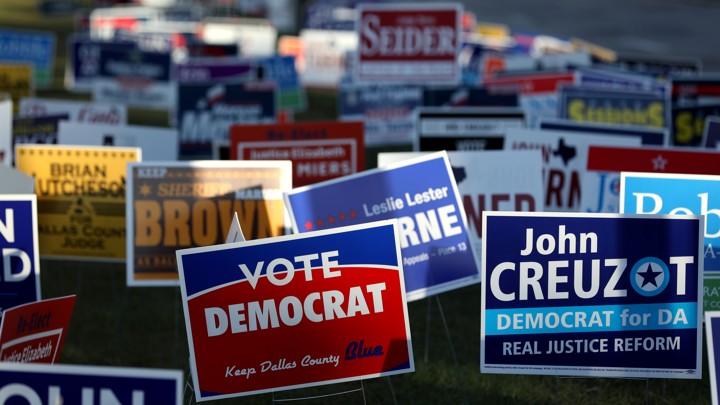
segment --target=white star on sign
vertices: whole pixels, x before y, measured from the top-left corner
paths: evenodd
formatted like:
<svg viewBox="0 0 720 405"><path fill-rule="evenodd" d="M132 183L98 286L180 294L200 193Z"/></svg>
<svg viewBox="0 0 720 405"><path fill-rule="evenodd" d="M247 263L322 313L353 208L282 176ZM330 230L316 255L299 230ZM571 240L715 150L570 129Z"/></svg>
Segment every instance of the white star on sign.
<svg viewBox="0 0 720 405"><path fill-rule="evenodd" d="M665 169L666 164L668 163L667 159L663 158L662 155L658 155L658 156L652 159L653 169L654 170L660 171L664 171Z"/></svg>

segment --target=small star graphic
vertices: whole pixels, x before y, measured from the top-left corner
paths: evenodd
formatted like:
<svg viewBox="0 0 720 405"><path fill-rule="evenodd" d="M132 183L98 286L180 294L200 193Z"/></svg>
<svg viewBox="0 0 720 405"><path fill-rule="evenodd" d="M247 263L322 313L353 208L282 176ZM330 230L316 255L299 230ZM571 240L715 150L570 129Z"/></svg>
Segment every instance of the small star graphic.
<svg viewBox="0 0 720 405"><path fill-rule="evenodd" d="M637 274L643 278L641 288L644 288L647 284L651 284L658 289L659 285L657 283L657 277L664 273L661 271L653 271L651 264L647 264L646 269L642 272L638 271Z"/></svg>
<svg viewBox="0 0 720 405"><path fill-rule="evenodd" d="M335 218L333 216L329 216L327 219L327 221L329 224L333 224L335 222Z"/></svg>
<svg viewBox="0 0 720 405"><path fill-rule="evenodd" d="M356 218L357 216L357 212L355 210L351 210L350 213L350 217L352 218Z"/></svg>
<svg viewBox="0 0 720 405"><path fill-rule="evenodd" d="M307 230L311 230L313 228L313 224L312 222L308 220L304 225L305 229Z"/></svg>
<svg viewBox="0 0 720 405"><path fill-rule="evenodd" d="M340 213L338 216L338 218L340 221L344 221L346 218L345 214L344 213Z"/></svg>
<svg viewBox="0 0 720 405"><path fill-rule="evenodd" d="M324 225L324 223L323 218L322 220L321 218L316 221L317 226L319 227Z"/></svg>
<svg viewBox="0 0 720 405"><path fill-rule="evenodd" d="M653 169L653 170L660 171L665 171L665 168L668 162L667 159L663 158L661 154L658 155L658 156L652 159Z"/></svg>
<svg viewBox="0 0 720 405"><path fill-rule="evenodd" d="M140 187L140 192L139 190L140 195L145 196L145 197L148 196L152 194L152 187L148 184L142 184Z"/></svg>

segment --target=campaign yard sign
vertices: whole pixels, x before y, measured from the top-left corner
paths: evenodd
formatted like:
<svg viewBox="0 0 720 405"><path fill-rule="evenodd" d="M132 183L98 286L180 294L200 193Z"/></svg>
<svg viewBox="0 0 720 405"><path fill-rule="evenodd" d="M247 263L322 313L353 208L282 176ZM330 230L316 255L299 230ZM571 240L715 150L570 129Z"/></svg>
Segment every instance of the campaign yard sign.
<svg viewBox="0 0 720 405"><path fill-rule="evenodd" d="M576 376L699 379L702 373L702 284L703 261L702 250L703 216L673 215L563 214L486 212L484 219L481 342L481 371L485 373L568 375Z"/></svg>
<svg viewBox="0 0 720 405"><path fill-rule="evenodd" d="M675 146L704 147L704 141L706 122L707 117L720 115L720 101L715 103L706 105L680 106L673 106L672 111L670 146ZM720 91L720 82L719 87L718 91Z"/></svg>
<svg viewBox="0 0 720 405"><path fill-rule="evenodd" d="M0 390L10 402L17 398L21 403L36 404L90 404L97 398L99 404L161 404L182 405L184 384L182 371L175 370L90 366L0 363Z"/></svg>
<svg viewBox="0 0 720 405"><path fill-rule="evenodd" d="M40 254L48 258L101 260L106 261L123 261L125 257L125 199L126 163L141 160L141 151L137 148L61 146L57 145L17 145L16 150L16 163L17 169L35 178L35 190L38 197L38 211Z"/></svg>
<svg viewBox="0 0 720 405"><path fill-rule="evenodd" d="M460 68L456 58L460 50L462 5L458 3L401 4L360 3L356 9L357 17L356 28L359 41L356 55L354 77L359 82L378 82L452 84L458 83L460 78Z"/></svg>
<svg viewBox="0 0 720 405"><path fill-rule="evenodd" d="M53 80L53 64L55 56L55 34L51 32L39 32L6 30L4 29L0 31L0 61L15 63L25 63L33 65L33 81L37 87L51 87Z"/></svg>
<svg viewBox="0 0 720 405"><path fill-rule="evenodd" d="M190 162L146 162L129 164L126 194L127 240L127 285L132 286L178 286L178 276L175 258L175 250L224 243L235 211L247 239L266 238L285 234L288 227L282 193L291 189L291 163L286 161L194 161Z"/></svg>
<svg viewBox="0 0 720 405"><path fill-rule="evenodd" d="M639 146L641 141L637 138L630 138L618 136L580 134L567 131L551 131L509 128L505 136L505 145L504 150L538 150L542 152L544 167L544 211L564 211L571 212L578 211L585 195L595 192L593 187L585 186L584 182L588 156L588 150L591 145L614 145Z"/></svg>
<svg viewBox="0 0 720 405"><path fill-rule="evenodd" d="M462 86L440 86L425 88L423 90L423 106L430 107L462 107L466 106L479 107L519 107L519 94L495 94L480 86L472 86L464 85Z"/></svg>
<svg viewBox="0 0 720 405"><path fill-rule="evenodd" d="M37 200L35 194L0 194L0 246L3 258L0 276L0 317L3 310L41 299L38 243Z"/></svg>
<svg viewBox="0 0 720 405"><path fill-rule="evenodd" d="M408 301L412 301L453 289L479 282L479 269L466 226L466 217L446 153L442 151L383 167L304 187L296 188L284 195L290 215L294 232L306 232L393 218L398 219Z"/></svg>
<svg viewBox="0 0 720 405"><path fill-rule="evenodd" d="M101 47L99 55L99 70L93 84L93 100L126 104L130 106L159 109L169 109L175 105L176 93L175 83L173 79L171 52L152 52L114 47Z"/></svg>
<svg viewBox="0 0 720 405"><path fill-rule="evenodd" d="M416 123L415 150L424 151L438 151L442 150L457 151L499 150L503 149L506 131L510 128L523 128L525 124L524 114L519 108L477 107L457 107L449 109L441 107L420 107L415 109Z"/></svg>
<svg viewBox="0 0 720 405"><path fill-rule="evenodd" d="M65 121L70 117L66 114L54 114L50 115L31 117L17 117L13 119L13 137L12 141L13 147L18 144L57 144L57 134L60 121Z"/></svg>
<svg viewBox="0 0 720 405"><path fill-rule="evenodd" d="M292 187L299 187L355 173L365 169L364 126L362 122L305 122L299 123L255 125L233 125L230 129L230 159L251 160L291 160L293 164Z"/></svg>
<svg viewBox="0 0 720 405"><path fill-rule="evenodd" d="M123 125L127 123L127 107L125 104L113 103L88 102L30 97L25 97L20 100L19 110L18 115L22 117L34 117L59 114L67 114L69 121L92 124Z"/></svg>
<svg viewBox="0 0 720 405"><path fill-rule="evenodd" d="M567 119L575 121L646 126L662 128L668 125L669 110L667 96L659 92L645 91L616 90L600 88L568 86L564 85L559 88L558 111L558 118Z"/></svg>
<svg viewBox="0 0 720 405"><path fill-rule="evenodd" d="M404 284L398 225L395 221L378 221L371 223L267 239L180 250L176 253L191 359L191 369L197 400L203 401L411 372L414 368Z"/></svg>
<svg viewBox="0 0 720 405"><path fill-rule="evenodd" d="M706 310L720 309L720 259L720 201L720 176L655 173L622 172L620 184L620 213L651 214L692 214L705 216L704 242L703 246L705 286L704 306Z"/></svg>
<svg viewBox="0 0 720 405"><path fill-rule="evenodd" d="M138 147L142 150L143 160L148 161L165 161L178 159L178 131L174 129L132 125L111 125L61 121L58 126L57 139L59 144L66 145L109 146Z"/></svg>
<svg viewBox="0 0 720 405"><path fill-rule="evenodd" d="M717 368L720 364L720 311L705 311L705 320L706 340L707 344L711 394L712 404L718 404L718 394L720 391L720 381L719 379L720 373Z"/></svg>
<svg viewBox="0 0 720 405"><path fill-rule="evenodd" d="M0 324L0 362L27 363L44 363L53 364L58 361L67 333L76 299L75 295L43 300L14 307L3 312Z"/></svg>
<svg viewBox="0 0 720 405"><path fill-rule="evenodd" d="M720 175L720 167L717 163L720 155L717 151L686 148L628 147L620 147L591 145L588 152L587 171L583 179L583 184L587 187L596 190L598 194L583 196L581 208L583 212L602 212L615 213L620 212L620 193L621 171L636 172L677 173L693 174Z"/></svg>
<svg viewBox="0 0 720 405"><path fill-rule="evenodd" d="M340 121L363 121L365 130L365 145L369 147L375 146L412 144L415 136L415 120L414 109L422 105L423 97L422 87L417 85L392 85L354 84L341 83L338 93L338 113Z"/></svg>

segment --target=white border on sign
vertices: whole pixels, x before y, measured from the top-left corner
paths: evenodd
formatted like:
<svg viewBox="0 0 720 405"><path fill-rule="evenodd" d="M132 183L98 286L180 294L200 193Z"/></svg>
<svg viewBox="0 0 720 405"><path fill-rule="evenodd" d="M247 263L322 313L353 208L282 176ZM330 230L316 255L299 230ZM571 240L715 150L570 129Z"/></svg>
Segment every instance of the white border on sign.
<svg viewBox="0 0 720 405"><path fill-rule="evenodd" d="M712 404L718 404L718 397L717 386L718 378L715 361L715 349L713 337L714 333L711 320L714 318L720 318L720 311L706 311L704 316L708 357L709 376L711 392L711 398Z"/></svg>
<svg viewBox="0 0 720 405"><path fill-rule="evenodd" d="M282 171L279 181L281 189L288 190L292 189L292 163L287 160L258 161L248 160L244 161L238 160L225 160L219 161L204 160L200 161L173 161L127 162L126 188L126 282L128 287L154 287L163 286L176 287L180 284L180 280L134 280L134 251L135 219L134 215L133 174L134 169L138 167L199 168L245 169L264 168L273 168ZM286 208L284 216L285 228L290 220Z"/></svg>
<svg viewBox="0 0 720 405"><path fill-rule="evenodd" d="M463 207L461 196L458 189L446 151L439 151L393 163L385 166L367 170L357 173L293 189L289 192L284 193L285 206L289 214L294 234L300 233L292 208L289 196L314 189L332 185L354 179L377 174L439 158L443 159L452 186L454 201L460 213L465 233L470 243L470 236L468 230L466 213ZM455 289L481 282L481 273L470 276L451 281L428 288L422 288L406 294L408 301L414 301ZM476 268L480 271L480 261L474 249L470 249Z"/></svg>
<svg viewBox="0 0 720 405"><path fill-rule="evenodd" d="M499 368L487 369L485 361L485 347L486 279L486 261L482 260L481 326L480 359L480 372L491 374L561 375L566 376L596 377L656 378L691 379L702 379L702 332L703 310L703 284L704 262L703 258L704 222L704 215L681 215L586 213L540 212L518 212L484 211L482 222L483 235L482 244L482 251L487 252L487 217L491 216L518 217L539 217L605 219L660 219L693 220L699 221L698 238L698 278L697 285L698 297L696 319L696 372L692 374L687 373L688 369L653 369L609 367L595 370L591 367L566 366L518 365L494 364L494 366L508 366L508 368Z"/></svg>
<svg viewBox="0 0 720 405"><path fill-rule="evenodd" d="M88 151L99 151L128 152L132 152L136 153L137 160L142 161L142 149L138 147L130 147L86 146L64 145L21 144L15 144L15 157L17 158L18 154L17 153L18 147L35 149L44 148L50 146L54 149ZM99 256L95 257L87 256L55 255L43 255L43 259L69 261L95 262L118 263L124 262L127 258L111 258ZM40 216L38 212L36 216Z"/></svg>
<svg viewBox="0 0 720 405"><path fill-rule="evenodd" d="M37 298L36 301L42 300L41 295L39 258L38 227L37 198L36 194L0 194L0 201L26 201L31 203L33 235L32 234L34 259L33 263L35 282L36 280L35 289Z"/></svg>
<svg viewBox="0 0 720 405"><path fill-rule="evenodd" d="M190 354L190 368L194 386L197 402L246 396L270 392L325 385L365 379L406 373L415 371L406 295L405 292L404 273L400 244L398 225L396 218L324 230L247 241L202 247L183 249L176 252L178 270L180 278L180 287ZM409 364L409 369L398 370L323 381L264 389L230 394L218 395L203 399L198 379L192 330L189 315L188 300L192 298L187 295L182 256L186 255L260 245L317 237L366 229L383 227L392 225L394 232L396 251L397 268L399 275L399 281L401 289L401 296L407 341ZM194 297L199 296L207 290L192 295ZM216 290L219 286L208 288Z"/></svg>
<svg viewBox="0 0 720 405"><path fill-rule="evenodd" d="M183 373L181 370L165 369L154 369L100 366L85 366L58 364L49 365L43 364L37 364L0 362L0 371L23 373L31 374L34 373L41 373L81 377L85 376L102 377L114 377L153 380L163 380L175 382L175 386L176 398L175 405L183 405Z"/></svg>
<svg viewBox="0 0 720 405"><path fill-rule="evenodd" d="M395 78L398 80L383 80L382 82L388 84L392 83L401 84L427 84L427 79L434 79L431 84L459 84L461 73L458 58L460 51L462 39L462 17L464 9L462 3L444 3L437 2L433 3L361 3L356 6L355 17L355 33L358 39L358 50L352 54L352 69L351 74L357 83L362 84L377 84L379 75L374 76L369 78L361 76L360 70L362 66L360 62L360 35L358 31L361 25L360 20L364 11L378 11L382 12L393 11L456 11L456 29L455 33L456 45L452 77L448 76L443 80L436 79L431 75L426 75L414 78L416 80L408 80L408 76L400 75ZM399 62L383 62L385 63L401 65L409 62L397 61ZM384 74L382 76L390 78L390 75Z"/></svg>

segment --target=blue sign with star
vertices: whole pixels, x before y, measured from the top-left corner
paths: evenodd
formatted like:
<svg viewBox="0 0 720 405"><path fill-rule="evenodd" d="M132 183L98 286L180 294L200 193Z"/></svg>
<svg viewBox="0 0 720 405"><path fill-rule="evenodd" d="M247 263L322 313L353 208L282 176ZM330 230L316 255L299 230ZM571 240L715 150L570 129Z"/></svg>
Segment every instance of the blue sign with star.
<svg viewBox="0 0 720 405"><path fill-rule="evenodd" d="M295 233L312 231L394 218L398 220L407 297L410 301L478 282L480 278L479 267L468 236L465 214L446 152L439 152L406 160L393 165L295 189L284 195Z"/></svg>
<svg viewBox="0 0 720 405"><path fill-rule="evenodd" d="M611 214L486 212L483 219L483 261L481 340L481 371L486 373L693 379L701 379L702 329L701 311L703 279L702 237L705 218L697 215L625 215Z"/></svg>
<svg viewBox="0 0 720 405"><path fill-rule="evenodd" d="M705 216L704 242L703 248L705 276L720 277L720 176L653 173L639 173L622 172L621 177L620 213L647 214L689 214Z"/></svg>

